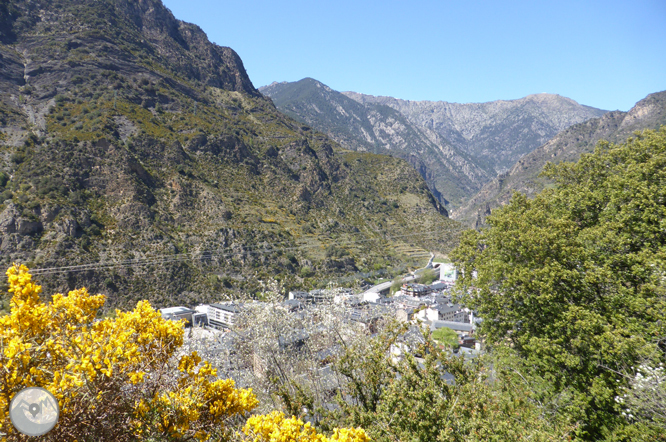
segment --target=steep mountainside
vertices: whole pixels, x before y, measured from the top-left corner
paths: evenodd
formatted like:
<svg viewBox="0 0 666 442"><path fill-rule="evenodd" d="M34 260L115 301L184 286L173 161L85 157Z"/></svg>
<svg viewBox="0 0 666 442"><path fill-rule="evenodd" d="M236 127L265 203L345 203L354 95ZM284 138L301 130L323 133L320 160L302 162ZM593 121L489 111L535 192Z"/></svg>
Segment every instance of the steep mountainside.
<svg viewBox="0 0 666 442"><path fill-rule="evenodd" d="M326 133L345 146L356 150L382 152L407 159L422 175L435 195L442 201L450 203L449 210L456 210L470 198L486 183L512 166L517 160L571 125L602 115L605 111L581 105L568 98L547 94L532 95L518 100L465 104L423 101L417 102L359 94L355 92L337 92L315 80L307 78L296 82L276 83L260 88L261 93L270 97L278 108L292 117Z"/></svg>
<svg viewBox="0 0 666 442"><path fill-rule="evenodd" d="M199 27L176 20L159 0L2 0L0 12L0 267L16 262L27 263L48 292L83 286L110 296L110 307L125 306L145 297L157 306L217 301L226 293L258 293L272 277L282 287L309 286L328 277L389 266L404 261L406 251L419 251L419 246L444 250L454 243L458 224L449 220L420 177L406 161L386 156L343 150L327 137L283 115L254 88L234 50L211 44Z"/></svg>
<svg viewBox="0 0 666 442"><path fill-rule="evenodd" d="M469 156L454 147L440 135L427 129L417 127L408 121L400 112L381 104L360 104L310 77L296 82L274 83L259 89L261 93L271 98L277 107L288 115L326 133L340 143L355 150L389 154L408 160L426 180L432 192L442 201L450 202L452 207L457 207L465 198L480 189L480 185L492 178L493 174L477 166Z"/></svg>
<svg viewBox="0 0 666 442"><path fill-rule="evenodd" d="M558 95L546 94L531 95L517 100L501 100L484 103L469 103L465 104L442 102L401 100L390 97L378 97L351 92L342 93L360 103L384 104L397 110L416 126L428 129L447 139L456 147L472 156L481 166L499 173L505 172L521 157L541 145L561 131L570 126L601 115L606 111L578 104L573 100Z"/></svg>
<svg viewBox="0 0 666 442"><path fill-rule="evenodd" d="M462 207L451 213L453 217L477 228L492 209L508 202L515 190L530 196L539 192L550 183L539 175L547 162L577 161L581 154L591 152L598 140L606 140L616 143L624 142L634 131L648 129L656 129L666 123L666 91L652 94L640 101L628 112L615 111L573 126L562 132L542 146L520 159L512 168L484 186L481 191Z"/></svg>

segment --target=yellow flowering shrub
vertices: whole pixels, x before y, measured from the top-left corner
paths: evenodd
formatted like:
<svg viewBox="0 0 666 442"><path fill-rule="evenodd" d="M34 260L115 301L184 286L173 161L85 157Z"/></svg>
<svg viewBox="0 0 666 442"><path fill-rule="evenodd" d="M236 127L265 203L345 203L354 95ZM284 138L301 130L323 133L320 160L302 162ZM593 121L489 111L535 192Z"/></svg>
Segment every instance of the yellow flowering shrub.
<svg viewBox="0 0 666 442"><path fill-rule="evenodd" d="M216 370L194 353L183 356L174 362L176 352L183 342L183 323L165 320L145 301L139 302L132 312L117 312L116 318L97 319L98 312L105 302L104 295L90 295L85 288L54 295L50 304L40 301L41 287L34 283L27 267L14 265L6 272L12 297L10 314L0 318L0 440L29 440L14 429L9 418L9 404L14 395L26 387L37 386L47 389L59 400L60 412L58 425L40 440L64 441L111 440L119 442L133 440L205 440L228 434L227 428L231 420L255 408L258 402L251 390L236 389L233 381L217 379Z"/></svg>
<svg viewBox="0 0 666 442"><path fill-rule="evenodd" d="M366 442L371 441L363 429L335 429L333 435L329 438L319 433L312 427L310 423L304 423L299 419L294 417L286 418L284 414L277 411L264 415L258 415L250 417L243 429L243 433L247 436L251 438L252 442Z"/></svg>

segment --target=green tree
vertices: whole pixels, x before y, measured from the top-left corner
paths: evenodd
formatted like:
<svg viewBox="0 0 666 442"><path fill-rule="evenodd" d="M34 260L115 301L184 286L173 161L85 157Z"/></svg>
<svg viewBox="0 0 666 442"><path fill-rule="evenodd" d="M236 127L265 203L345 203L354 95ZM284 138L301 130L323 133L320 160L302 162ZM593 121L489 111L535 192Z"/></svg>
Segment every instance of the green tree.
<svg viewBox="0 0 666 442"><path fill-rule="evenodd" d="M400 290L401 290L404 281L403 281L402 277L396 277L393 282L390 288L390 295L392 295Z"/></svg>
<svg viewBox="0 0 666 442"><path fill-rule="evenodd" d="M532 398L531 386L513 371L505 369L500 359L489 361L482 359L468 361L440 349L428 334L423 334L423 344L410 344L403 339L401 327L389 330L372 339L347 348L337 365L337 371L342 376L341 413L328 425L362 426L374 441L443 441L452 442L533 440L538 441L566 440L573 427L564 420L551 418L544 407ZM390 350L400 346L402 357L398 359ZM424 355L421 359L414 358L413 354Z"/></svg>
<svg viewBox="0 0 666 442"><path fill-rule="evenodd" d="M443 344L447 345L453 348L458 348L459 346L458 337L457 333L453 330L447 327L443 327L436 330L432 333L432 338L436 341Z"/></svg>
<svg viewBox="0 0 666 442"><path fill-rule="evenodd" d="M655 337L663 337L666 331L663 320L666 309L664 279L666 251L666 127L656 131L645 131L619 146L600 141L593 154L583 155L578 162L547 166L545 174L557 183L531 200L516 193L509 204L488 216L489 229L465 232L458 247L451 255L461 274L456 288L464 303L484 318L481 331L491 345L510 345L551 387L552 394L571 398L559 410L580 422L578 437L582 440L598 440L611 436L627 424L615 399L627 385L627 379L620 374L643 358L663 360L665 355L658 348Z"/></svg>
<svg viewBox="0 0 666 442"><path fill-rule="evenodd" d="M419 283L424 284L430 284L437 280L439 276L439 272L437 270L433 269L425 269L424 271L420 273L418 280Z"/></svg>

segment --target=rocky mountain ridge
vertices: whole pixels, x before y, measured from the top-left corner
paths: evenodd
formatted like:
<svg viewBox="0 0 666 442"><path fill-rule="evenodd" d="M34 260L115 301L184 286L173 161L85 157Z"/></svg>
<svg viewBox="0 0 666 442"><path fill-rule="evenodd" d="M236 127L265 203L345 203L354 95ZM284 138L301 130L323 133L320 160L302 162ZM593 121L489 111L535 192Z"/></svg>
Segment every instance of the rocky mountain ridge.
<svg viewBox="0 0 666 442"><path fill-rule="evenodd" d="M402 100L390 97L378 97L352 92L341 92L346 96L360 103L384 104L400 112L416 126L426 128L448 140L461 150L476 158L480 164L493 168L496 174L506 171L521 157L571 125L603 115L606 111L579 104L571 99L553 94L535 94L514 100L500 100L483 103L451 103L443 101L416 101Z"/></svg>
<svg viewBox="0 0 666 442"><path fill-rule="evenodd" d="M539 176L547 162L577 161L582 154L592 152L598 141L605 140L615 143L622 143L636 131L647 129L657 129L666 123L666 91L648 95L627 112L614 111L572 126L558 134L546 143L518 160L511 169L484 185L478 193L465 204L452 213L453 217L475 227L482 226L485 218L493 209L507 203L515 191L532 196L551 184L546 178Z"/></svg>
<svg viewBox="0 0 666 442"><path fill-rule="evenodd" d="M522 156L542 144L561 130L571 125L602 114L606 111L580 105L571 99L551 94L536 94L516 100L500 100L492 102L463 104L442 102L401 100L390 97L378 97L352 92L338 92L313 79L306 78L297 82L274 83L258 90L271 98L279 109L291 116L324 132L349 148L365 151L378 151L408 159L427 181L431 190L444 202L450 203L449 210L456 210L499 173L506 171Z"/></svg>
<svg viewBox="0 0 666 442"><path fill-rule="evenodd" d="M384 104L360 104L314 79L308 78L292 83L275 83L258 89L262 94L269 96L281 111L326 133L340 143L354 150L387 154L407 159L426 180L431 190L442 202L451 203L453 207L458 206L464 197L480 188L479 184L488 180L493 176L480 167L463 152L459 151L440 135L428 129L418 127L409 122L401 113Z"/></svg>

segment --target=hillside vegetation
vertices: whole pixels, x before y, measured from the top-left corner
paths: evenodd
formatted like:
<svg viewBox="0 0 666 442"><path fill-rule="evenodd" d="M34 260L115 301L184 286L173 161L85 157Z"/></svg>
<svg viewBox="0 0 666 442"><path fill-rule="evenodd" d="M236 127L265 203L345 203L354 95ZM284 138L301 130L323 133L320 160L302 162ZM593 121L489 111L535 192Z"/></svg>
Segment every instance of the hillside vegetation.
<svg viewBox="0 0 666 442"><path fill-rule="evenodd" d="M0 85L0 264L22 262L49 276L46 289L64 291L82 286L108 294L110 306L130 306L141 296L160 306L179 303L191 304L258 292L270 277L284 288L310 287L337 276L396 265L411 259L399 250L449 249L455 244L457 227L409 163L390 157L344 150L324 135L281 114L253 87L236 52L210 43L199 27L176 20L160 2L45 0L41 2L11 1L1 3L8 13L2 23Z"/></svg>

